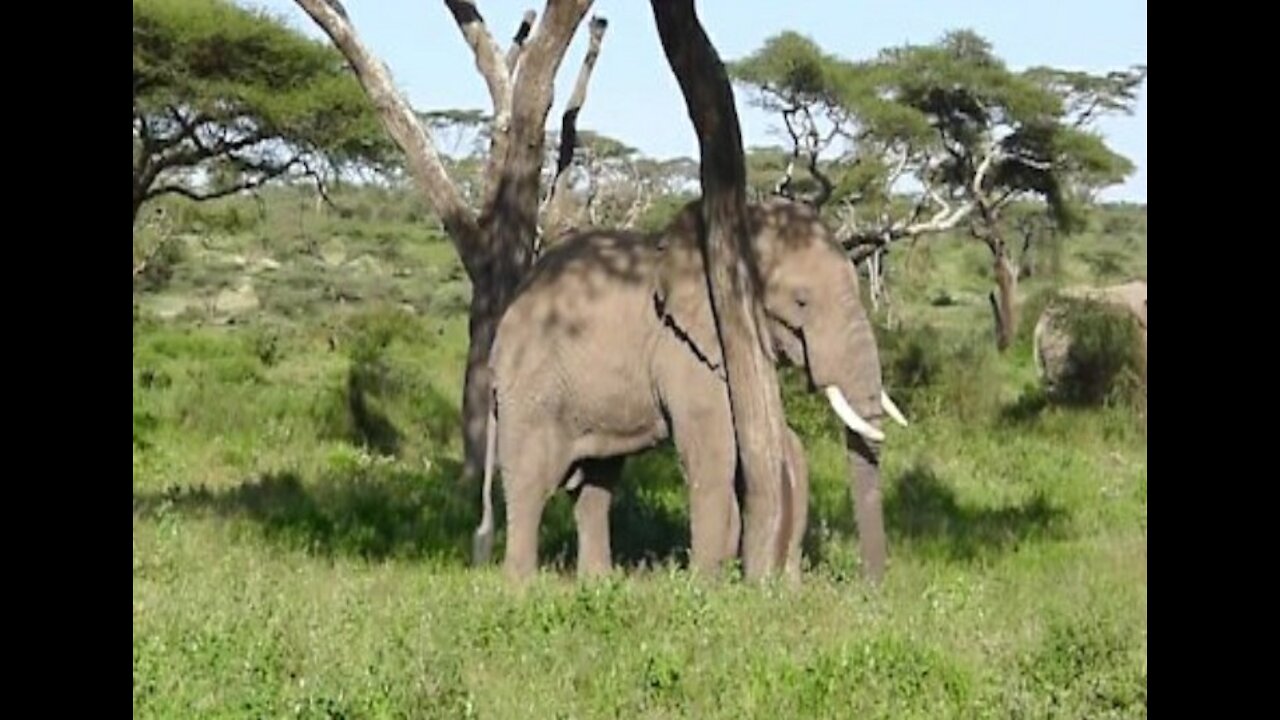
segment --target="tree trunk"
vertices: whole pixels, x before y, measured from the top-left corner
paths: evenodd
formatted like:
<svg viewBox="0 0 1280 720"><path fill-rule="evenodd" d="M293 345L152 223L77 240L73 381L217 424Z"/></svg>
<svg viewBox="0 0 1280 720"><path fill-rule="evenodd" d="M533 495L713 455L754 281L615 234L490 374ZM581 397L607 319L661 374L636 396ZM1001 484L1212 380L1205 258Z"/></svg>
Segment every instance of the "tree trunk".
<svg viewBox="0 0 1280 720"><path fill-rule="evenodd" d="M554 77L577 28L593 1L589 0L548 0L542 23L529 35L535 15L526 13L509 54L503 59L473 1L444 0L475 57L477 68L486 81L494 106L493 138L485 173L484 210L477 219L446 172L428 132L392 81L388 69L362 45L340 4L327 0L296 0L346 57L390 136L405 153L408 170L441 221L455 246L474 288L469 320L470 343L465 374L462 418L464 445L463 482L482 473L490 383L487 363L497 325L517 286L531 265L546 118L551 104Z"/></svg>
<svg viewBox="0 0 1280 720"><path fill-rule="evenodd" d="M744 570L747 579L757 579L778 569L785 546L780 535L782 490L787 471L783 451L782 405L776 373L763 341L765 325L759 300L761 282L748 229L746 209L746 170L739 123L724 66L698 20L692 0L650 0L666 57L679 83L700 143L703 229L700 236L714 314L725 360L731 406L746 489L742 545Z"/></svg>
<svg viewBox="0 0 1280 720"><path fill-rule="evenodd" d="M464 456L460 483L468 483L482 477L491 386L488 361L498 324L521 281L531 266L533 229L529 227L533 213L520 213L516 206L498 206L505 210L482 218L482 242L491 249L490 258L474 273L472 281L472 298L469 310L469 346L464 378L462 417ZM535 179L529 202L536 208L537 183Z"/></svg>
<svg viewBox="0 0 1280 720"><path fill-rule="evenodd" d="M989 297L992 306L998 351L1003 352L1011 345L1016 328L1016 297L1018 276L1009 259L1003 243L997 243L993 250L995 258L993 267L997 288Z"/></svg>

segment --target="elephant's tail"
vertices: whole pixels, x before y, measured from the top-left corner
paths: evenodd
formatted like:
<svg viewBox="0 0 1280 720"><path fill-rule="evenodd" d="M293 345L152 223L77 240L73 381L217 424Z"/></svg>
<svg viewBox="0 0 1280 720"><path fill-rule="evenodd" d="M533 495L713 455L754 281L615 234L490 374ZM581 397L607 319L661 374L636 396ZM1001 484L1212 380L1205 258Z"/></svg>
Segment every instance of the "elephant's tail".
<svg viewBox="0 0 1280 720"><path fill-rule="evenodd" d="M494 531L494 520L492 494L496 449L496 412L497 406L496 397L491 396L489 413L487 418L486 441L482 491L482 520L474 535L472 552L473 565L479 566L489 562L492 551Z"/></svg>

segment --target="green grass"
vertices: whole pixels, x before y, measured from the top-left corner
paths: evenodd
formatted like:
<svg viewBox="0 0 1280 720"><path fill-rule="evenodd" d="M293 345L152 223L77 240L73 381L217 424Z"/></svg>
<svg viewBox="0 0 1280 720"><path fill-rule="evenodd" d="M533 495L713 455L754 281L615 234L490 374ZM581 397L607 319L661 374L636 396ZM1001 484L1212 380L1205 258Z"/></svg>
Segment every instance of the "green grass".
<svg viewBox="0 0 1280 720"><path fill-rule="evenodd" d="M453 254L444 240L396 217L302 218L318 239L340 238L348 258L367 254L381 262L347 269L313 266L283 230L298 207L273 199L260 225L212 238L220 253L262 252L292 288L227 325L207 313L161 321L147 317L148 303L164 293L199 293L239 278L244 268L189 252L174 265L170 285L144 293L134 337L133 554L134 716L146 718L638 717L1119 718L1146 717L1146 441L1143 423L1126 407L1056 408L1035 391L1026 341L1001 358L992 353L990 323L972 240L932 244L927 273L894 275L902 327L885 333L887 373L913 425L890 428L885 460L885 502L891 557L886 585L872 592L859 571L843 450L831 413L790 372L783 376L789 420L805 438L814 484L804 583L800 589L692 579L683 569L688 540L687 503L670 449L633 459L613 514L618 573L597 583L574 581L572 510L563 495L552 501L541 533L546 572L525 592L511 591L495 569L472 570L464 562L479 509L474 489L458 487L457 411L466 338L465 306L434 300L445 289L466 296ZM1092 235L1068 241L1058 282L1092 282L1085 254L1111 247L1134 272L1145 267L1145 247ZM343 304L323 298L321 286L343 280L371 291ZM1021 288L1028 298L1051 283L1037 278ZM411 313L396 291L426 300ZM377 232L391 233L393 250L377 250ZM943 289L958 299L954 305L930 304Z"/></svg>

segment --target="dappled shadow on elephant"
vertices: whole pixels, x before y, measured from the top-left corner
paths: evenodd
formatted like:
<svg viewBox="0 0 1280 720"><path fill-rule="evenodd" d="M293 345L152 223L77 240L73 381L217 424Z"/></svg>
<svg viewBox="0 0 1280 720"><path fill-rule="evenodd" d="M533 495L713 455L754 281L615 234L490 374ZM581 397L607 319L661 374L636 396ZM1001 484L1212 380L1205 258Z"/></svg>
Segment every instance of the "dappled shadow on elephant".
<svg viewBox="0 0 1280 720"><path fill-rule="evenodd" d="M670 565L687 569L690 543L690 525L687 489L674 449L665 445L628 458L610 510L610 541L614 566L628 571ZM573 515L573 502L567 493L558 492L545 510L539 543L539 554L546 558L548 567L566 573L573 573L577 558L577 531Z"/></svg>
<svg viewBox="0 0 1280 720"><path fill-rule="evenodd" d="M991 508L962 504L952 489L928 467L917 464L892 483L884 504L889 535L896 544L909 547L912 554L937 557L964 562L982 559L996 553L1012 551L1025 542L1067 538L1070 533L1070 515L1065 509L1050 502L1045 496L1038 494L1020 504Z"/></svg>
<svg viewBox="0 0 1280 720"><path fill-rule="evenodd" d="M449 463L449 467L436 466L430 476L400 471L356 471L329 475L308 483L295 473L268 474L235 487L222 490L180 488L160 493L134 495L134 516L149 518L174 513L245 520L258 526L266 540L288 548L324 556L348 556L375 560L391 558L430 559L461 565L466 562L471 532L478 517L471 491L445 479L457 475L457 463Z"/></svg>

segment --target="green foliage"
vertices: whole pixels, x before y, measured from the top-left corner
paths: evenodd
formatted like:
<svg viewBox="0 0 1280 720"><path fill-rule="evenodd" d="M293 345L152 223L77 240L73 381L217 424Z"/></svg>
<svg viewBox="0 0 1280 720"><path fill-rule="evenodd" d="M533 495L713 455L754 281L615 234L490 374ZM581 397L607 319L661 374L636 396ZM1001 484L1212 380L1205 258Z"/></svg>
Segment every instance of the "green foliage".
<svg viewBox="0 0 1280 720"><path fill-rule="evenodd" d="M738 81L764 89L774 90L792 99L809 101L828 100L832 98L837 81L833 71L838 61L825 53L809 38L792 31L785 31L767 39L761 49L741 60L728 63L726 67L731 77ZM770 94L765 94L759 101L768 109L777 109L781 105L774 104Z"/></svg>
<svg viewBox="0 0 1280 720"><path fill-rule="evenodd" d="M1071 338L1064 373L1055 390L1055 395L1062 401L1074 404L1097 404L1107 401L1133 401L1145 394L1141 335L1137 324L1127 314L1098 301L1068 299L1062 301L1063 330Z"/></svg>
<svg viewBox="0 0 1280 720"><path fill-rule="evenodd" d="M1008 69L985 39L970 30L954 30L930 45L907 45L887 49L872 60L853 62L828 54L808 38L789 31L770 37L759 50L728 66L732 78L752 89L751 102L772 112L825 118L832 138L854 138L824 170L837 184L833 199L852 198L861 204L860 212L878 215L893 193L897 175L893 168L905 152L917 179L948 194L975 199L974 181L985 157L1000 152L976 193L993 206L995 197L1038 196L1049 202L1059 228L1070 232L1081 228L1083 192L1117 183L1133 172L1133 163L1111 150L1100 136L1085 127L1099 114L1130 110L1146 71L1110 73L1101 77L1040 67L1021 73Z"/></svg>
<svg viewBox="0 0 1280 720"><path fill-rule="evenodd" d="M694 197L690 195L663 195L654 199L654 201L639 218L636 225L637 229L644 232L655 232L667 227L676 214Z"/></svg>
<svg viewBox="0 0 1280 720"><path fill-rule="evenodd" d="M497 570L466 567L471 535L479 519L478 487L458 485L458 412L468 324L441 296L467 288L454 252L438 233L405 220L406 195L350 188L337 201L370 208L368 221L300 212L295 190L269 188L266 215L250 234L218 230L189 245L168 287L138 293L133 346L133 692L135 716L478 717L1144 717L1146 632L1146 444L1130 407L1063 408L1021 390L1031 381L1030 354L1017 345L998 363L989 349L989 311L974 284L955 280L983 247L953 238L930 244L926 275L892 290L901 325L878 330L888 390L908 414L912 427L886 426L883 504L893 566L882 588L863 588L842 426L801 372L786 371L781 380L787 420L803 438L813 481L804 583L799 589L696 580L683 572L689 540L687 491L675 452L667 445L629 460L611 509L612 541L620 572L598 582L578 583L565 575L576 555L571 501L563 492L554 495L539 535L548 571L525 593L512 594ZM237 285L248 276L264 303L236 326L199 325L155 312L167 300ZM1104 247L1126 254L1126 267L1144 267L1141 245L1086 234L1063 249L1065 282L1087 281L1091 252ZM1024 329L1044 285L1024 282ZM250 217L248 201L228 198L206 207L213 213L235 204ZM666 195L654 215L683 203ZM499 556L505 521L499 501ZM929 304L946 291L950 304Z"/></svg>
<svg viewBox="0 0 1280 720"><path fill-rule="evenodd" d="M385 166L397 157L396 150L383 131L365 95L338 52L328 44L310 39L264 12L242 8L226 0L135 0L133 5L134 205L169 192L196 199L223 195L242 187L251 187L294 170L317 171L359 165ZM207 171L212 181L206 188L194 184L189 174L197 168Z"/></svg>

